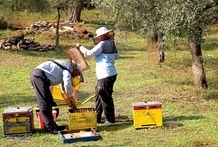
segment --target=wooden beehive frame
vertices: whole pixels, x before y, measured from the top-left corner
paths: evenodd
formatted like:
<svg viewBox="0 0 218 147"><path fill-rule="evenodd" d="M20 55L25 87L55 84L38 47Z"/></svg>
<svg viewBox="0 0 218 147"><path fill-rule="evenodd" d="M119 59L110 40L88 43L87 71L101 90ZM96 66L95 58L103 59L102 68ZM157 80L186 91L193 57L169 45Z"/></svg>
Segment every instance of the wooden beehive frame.
<svg viewBox="0 0 218 147"><path fill-rule="evenodd" d="M74 46L66 50L65 51L66 56L71 60L74 60L76 63L81 65L83 71L89 68L90 68L83 55L80 51L79 49L78 49Z"/></svg>

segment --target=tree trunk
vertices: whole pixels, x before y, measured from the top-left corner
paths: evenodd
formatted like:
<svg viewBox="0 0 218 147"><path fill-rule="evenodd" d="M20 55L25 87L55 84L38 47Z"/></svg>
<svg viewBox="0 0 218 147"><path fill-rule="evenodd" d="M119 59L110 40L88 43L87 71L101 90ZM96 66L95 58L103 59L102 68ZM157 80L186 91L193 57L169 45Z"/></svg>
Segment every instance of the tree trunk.
<svg viewBox="0 0 218 147"><path fill-rule="evenodd" d="M94 5L93 5L91 0L86 0L84 3L84 7L88 9L89 10L94 8Z"/></svg>
<svg viewBox="0 0 218 147"><path fill-rule="evenodd" d="M150 37L149 40L153 43L157 43L158 39L158 34L157 33L153 31L154 32L150 34L152 35L148 36Z"/></svg>
<svg viewBox="0 0 218 147"><path fill-rule="evenodd" d="M72 3L73 4L69 6L69 10L68 19L69 22L80 22L81 20L80 18L82 9L84 4L84 1L86 0L76 0Z"/></svg>
<svg viewBox="0 0 218 147"><path fill-rule="evenodd" d="M157 57L159 57L158 61L160 62L158 63L163 63L165 58L164 49L164 44L163 33L158 33L158 39L157 44L158 42L158 48L159 56Z"/></svg>
<svg viewBox="0 0 218 147"><path fill-rule="evenodd" d="M56 32L55 45L58 46L59 44L59 30L60 16L60 8L61 7L57 6L57 19Z"/></svg>
<svg viewBox="0 0 218 147"><path fill-rule="evenodd" d="M194 78L194 84L196 87L200 87L206 89L208 88L208 86L205 73L203 65L203 60L201 48L201 44L199 40L199 39L194 38L194 39L189 40L189 45L191 50L192 58L192 70Z"/></svg>
<svg viewBox="0 0 218 147"><path fill-rule="evenodd" d="M156 27L157 21L155 19L156 14L157 16L156 12L157 13L155 10L157 9L155 9L156 5L155 7L155 1L154 0L150 0L148 1L149 5L149 12L151 15L151 19L150 17L151 21L150 23L152 32L151 35L151 39L150 37L151 42L152 42L156 43L158 40L157 25Z"/></svg>

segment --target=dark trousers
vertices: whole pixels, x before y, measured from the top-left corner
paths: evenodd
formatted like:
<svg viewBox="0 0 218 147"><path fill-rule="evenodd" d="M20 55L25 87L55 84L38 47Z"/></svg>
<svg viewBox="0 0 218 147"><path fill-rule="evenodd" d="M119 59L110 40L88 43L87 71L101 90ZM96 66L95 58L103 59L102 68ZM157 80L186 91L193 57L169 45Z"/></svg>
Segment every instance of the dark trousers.
<svg viewBox="0 0 218 147"><path fill-rule="evenodd" d="M52 113L52 109L53 97L50 91L49 86L50 88L50 83L49 79L48 79L43 71L39 69L34 69L31 74L31 82L35 91L37 101L38 105L42 118L44 124L47 130L48 129L56 129L57 126L53 119Z"/></svg>
<svg viewBox="0 0 218 147"><path fill-rule="evenodd" d="M114 83L115 83L117 75L116 75L114 76L113 76L98 80L97 83L95 90L96 96L95 104L97 115L97 122L101 122L101 118L103 111L104 113L106 118L109 122L114 123L115 121L115 113L114 102L112 96Z"/></svg>

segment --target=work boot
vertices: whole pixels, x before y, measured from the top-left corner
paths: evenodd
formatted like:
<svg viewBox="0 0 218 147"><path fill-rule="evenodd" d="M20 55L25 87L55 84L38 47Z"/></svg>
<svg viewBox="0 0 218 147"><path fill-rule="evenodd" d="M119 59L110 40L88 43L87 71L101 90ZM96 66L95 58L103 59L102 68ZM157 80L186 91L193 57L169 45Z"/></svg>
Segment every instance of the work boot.
<svg viewBox="0 0 218 147"><path fill-rule="evenodd" d="M56 128L45 129L45 131L51 134L57 134L59 130L60 131L67 129L66 128L66 126L56 126Z"/></svg>

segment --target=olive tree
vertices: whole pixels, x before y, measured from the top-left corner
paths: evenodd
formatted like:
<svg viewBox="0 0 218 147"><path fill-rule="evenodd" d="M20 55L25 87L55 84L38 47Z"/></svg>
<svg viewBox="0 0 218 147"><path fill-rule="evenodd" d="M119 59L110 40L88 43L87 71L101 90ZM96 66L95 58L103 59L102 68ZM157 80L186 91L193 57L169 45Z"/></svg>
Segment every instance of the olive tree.
<svg viewBox="0 0 218 147"><path fill-rule="evenodd" d="M68 21L71 22L80 22L81 20L80 18L82 9L84 5L85 0L69 0L68 2L69 4L68 9L69 7L68 17Z"/></svg>
<svg viewBox="0 0 218 147"><path fill-rule="evenodd" d="M59 44L59 27L61 15L61 10L66 10L64 9L69 8L68 19L69 22L79 22L80 20L81 11L84 4L84 0L57 0L53 3L50 4L52 4L55 9L56 7L57 13L57 23L56 30L55 45L58 46Z"/></svg>
<svg viewBox="0 0 218 147"><path fill-rule="evenodd" d="M112 18L114 18L115 26L122 26L122 28L129 28L130 26L134 30L141 30L147 32L155 33L160 34L157 36L163 37L163 33L166 36L174 36L187 37L188 39L192 57L192 70L194 78L194 85L197 87L207 88L208 86L204 69L201 45L205 29L215 21L217 20L217 14L215 10L218 4L218 0L207 0L203 1L195 0L168 0L164 1L158 0L137 0L133 1L129 0L95 0L97 6L102 9L111 14Z"/></svg>
<svg viewBox="0 0 218 147"><path fill-rule="evenodd" d="M207 0L203 1L193 0L179 0L181 1L174 0L169 1L171 2L166 2L164 8L163 6L163 11L161 19L162 19L159 24L160 26L166 34L171 35L182 36L187 37L192 57L192 71L194 79L194 85L197 87L208 88L208 86L206 78L206 74L204 68L203 60L202 51L201 45L204 40L203 39L204 32L208 29L208 27L212 24L218 19L218 15L216 11L215 11L218 6L218 0Z"/></svg>
<svg viewBox="0 0 218 147"><path fill-rule="evenodd" d="M163 2L159 0L133 0L135 1L129 0L94 0L96 8L101 9L106 15L110 14L109 16L114 22L116 27L119 27L119 29L129 29L134 30L142 34L147 34L149 40L158 44L158 62L160 63L164 62L164 54L163 33L159 31L158 25L161 15L161 11L159 10L163 7Z"/></svg>

